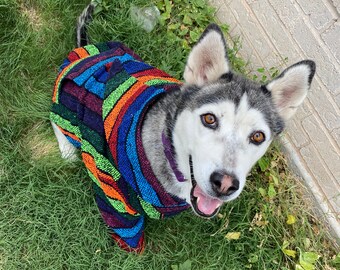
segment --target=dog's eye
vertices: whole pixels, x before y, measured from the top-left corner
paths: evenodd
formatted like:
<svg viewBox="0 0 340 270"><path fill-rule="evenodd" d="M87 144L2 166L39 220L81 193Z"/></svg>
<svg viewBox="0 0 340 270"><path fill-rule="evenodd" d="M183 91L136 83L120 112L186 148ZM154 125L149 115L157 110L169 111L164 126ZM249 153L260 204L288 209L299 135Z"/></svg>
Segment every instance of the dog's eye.
<svg viewBox="0 0 340 270"><path fill-rule="evenodd" d="M205 126L209 128L216 129L218 125L217 119L215 115L210 113L205 114L201 115L201 120L204 126Z"/></svg>
<svg viewBox="0 0 340 270"><path fill-rule="evenodd" d="M250 135L250 142L256 145L258 145L265 141L265 134L261 131L256 131Z"/></svg>

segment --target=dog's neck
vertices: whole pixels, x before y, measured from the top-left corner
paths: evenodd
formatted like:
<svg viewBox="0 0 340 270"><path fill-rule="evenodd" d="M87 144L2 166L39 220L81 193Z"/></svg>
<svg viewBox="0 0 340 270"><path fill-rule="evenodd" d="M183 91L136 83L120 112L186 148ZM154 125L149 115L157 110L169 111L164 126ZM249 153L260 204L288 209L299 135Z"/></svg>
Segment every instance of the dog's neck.
<svg viewBox="0 0 340 270"><path fill-rule="evenodd" d="M181 193L181 189L185 181L181 182L178 179L168 160L164 151L162 136L163 132L169 141L167 144L172 145L171 138L177 110L182 94L180 89L173 91L166 94L156 102L152 106L147 112L144 119L142 129L142 140L145 152L153 170L155 175L167 191L172 194L177 195ZM176 151L172 150L172 159L176 164ZM181 180L182 176L177 175ZM184 175L183 179L185 179Z"/></svg>
<svg viewBox="0 0 340 270"><path fill-rule="evenodd" d="M163 144L165 157L166 157L173 172L179 182L183 182L187 180L185 178L184 176L180 170L178 169L176 160L175 159L175 155L172 143L169 138L165 135L164 130L162 133L162 142Z"/></svg>

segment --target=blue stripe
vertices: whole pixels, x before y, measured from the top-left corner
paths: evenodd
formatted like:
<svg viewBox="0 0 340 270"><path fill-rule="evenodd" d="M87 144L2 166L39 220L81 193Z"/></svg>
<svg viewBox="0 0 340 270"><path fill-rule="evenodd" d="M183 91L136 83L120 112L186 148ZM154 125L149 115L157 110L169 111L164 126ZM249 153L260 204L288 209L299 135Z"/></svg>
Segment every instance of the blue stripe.
<svg viewBox="0 0 340 270"><path fill-rule="evenodd" d="M142 237L143 231L142 229L137 235L132 238L129 238L123 239L129 246L133 248L137 248L141 237Z"/></svg>
<svg viewBox="0 0 340 270"><path fill-rule="evenodd" d="M138 193L135 178L132 167L127 156L125 147L125 139L127 135L127 129L124 128L122 122L118 129L117 153L117 166L119 171L123 177L125 181L129 183L132 188ZM129 124L126 126L130 126Z"/></svg>
<svg viewBox="0 0 340 270"><path fill-rule="evenodd" d="M81 147L81 143L80 142L75 140L67 135L65 135L69 142L76 147L79 148Z"/></svg>
<svg viewBox="0 0 340 270"><path fill-rule="evenodd" d="M59 74L62 70L63 72L63 69L71 63L67 58L63 61L63 62L59 69Z"/></svg>
<svg viewBox="0 0 340 270"><path fill-rule="evenodd" d="M163 206L159 200L157 194L142 173L137 153L136 140L137 125L142 111L147 105L153 97L163 92L163 89L156 91L154 87L150 87L139 95L137 99L130 105L123 118L118 130L117 154L118 168L124 178L133 188L138 193L140 193L142 198L153 205L161 207Z"/></svg>
<svg viewBox="0 0 340 270"><path fill-rule="evenodd" d="M94 77L90 77L86 82L85 84L85 88L90 92L98 96L102 99L104 98L105 84L98 82Z"/></svg>
<svg viewBox="0 0 340 270"><path fill-rule="evenodd" d="M138 221L135 226L134 226L131 228L113 228L111 227L112 230L121 237L124 238L131 238L137 235L144 227L144 216L140 216Z"/></svg>
<svg viewBox="0 0 340 270"><path fill-rule="evenodd" d="M126 152L134 173L135 175L135 180L141 193L141 197L146 201L150 203L155 206L162 207L163 205L158 198L157 193L149 183L143 174L141 168L138 156L136 138L137 126L141 118L141 114L143 111L154 97L164 92L164 89L156 89L153 87L149 87L133 102L126 113L121 126L125 125L125 118L129 118L128 124L132 124L124 127L129 129L129 134L127 134L127 139L124 138L126 142Z"/></svg>
<svg viewBox="0 0 340 270"><path fill-rule="evenodd" d="M107 82L108 78L108 70L107 72L105 66L104 66L96 72L95 71L94 76L98 82L105 83Z"/></svg>
<svg viewBox="0 0 340 270"><path fill-rule="evenodd" d="M129 74L137 73L137 72L141 71L145 71L153 68L153 67L143 62L139 62L135 60L136 61L130 61L125 63L124 66L124 67Z"/></svg>
<svg viewBox="0 0 340 270"><path fill-rule="evenodd" d="M128 54L124 54L123 56L114 56L101 61L95 64L88 68L82 73L80 75L73 79L75 83L79 86L83 85L83 83L89 79L100 67L110 62L112 62L117 59L122 63L133 59L133 57L132 56Z"/></svg>

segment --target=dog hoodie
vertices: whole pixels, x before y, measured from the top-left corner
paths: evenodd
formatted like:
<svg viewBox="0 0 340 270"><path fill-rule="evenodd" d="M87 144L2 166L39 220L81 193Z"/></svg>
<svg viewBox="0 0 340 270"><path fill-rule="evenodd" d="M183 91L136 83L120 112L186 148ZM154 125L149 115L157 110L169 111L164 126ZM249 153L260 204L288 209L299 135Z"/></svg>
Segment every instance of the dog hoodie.
<svg viewBox="0 0 340 270"><path fill-rule="evenodd" d="M50 118L74 146L81 149L81 156L89 175L93 182L97 205L104 220L110 230L112 237L120 247L128 251L142 252L144 245L144 225L146 216L158 219L174 215L190 207L186 202L166 192L155 176L143 148L141 134L142 121L148 108L160 97L170 91L178 90L181 83L164 72L145 63L131 50L119 42L107 42L75 49L68 56L60 68L54 89L53 102Z"/></svg>

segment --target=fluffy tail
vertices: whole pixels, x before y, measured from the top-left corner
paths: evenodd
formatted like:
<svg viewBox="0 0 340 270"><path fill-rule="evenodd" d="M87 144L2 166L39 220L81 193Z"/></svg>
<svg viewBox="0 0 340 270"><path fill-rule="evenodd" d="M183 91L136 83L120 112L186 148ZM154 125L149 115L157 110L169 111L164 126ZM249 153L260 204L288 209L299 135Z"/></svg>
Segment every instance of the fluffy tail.
<svg viewBox="0 0 340 270"><path fill-rule="evenodd" d="M77 38L76 43L77 41L77 47L82 47L89 44L89 39L87 31L87 26L90 21L91 21L93 12L94 12L95 5L92 1L83 11L81 15L78 17L77 24L76 32Z"/></svg>

